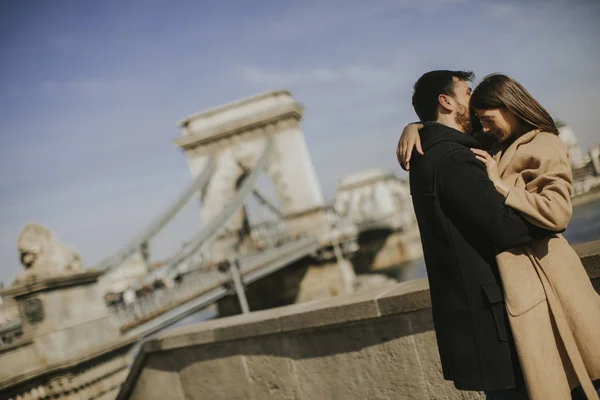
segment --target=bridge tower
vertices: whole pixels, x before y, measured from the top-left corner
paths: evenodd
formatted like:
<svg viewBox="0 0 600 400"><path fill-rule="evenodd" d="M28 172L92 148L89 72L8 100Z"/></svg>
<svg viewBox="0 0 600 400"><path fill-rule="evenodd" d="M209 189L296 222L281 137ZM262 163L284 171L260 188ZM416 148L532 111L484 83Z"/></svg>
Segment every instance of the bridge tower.
<svg viewBox="0 0 600 400"><path fill-rule="evenodd" d="M288 231L294 236L315 231L323 225L326 207L322 193L300 125L303 109L294 99L289 91L282 90L257 95L190 116L181 121L182 137L175 140L175 144L184 151L192 176L200 175L211 156L216 158L216 167L208 185L201 195L201 213L205 223L211 220L234 196L245 175L253 168L264 149L268 139L272 140L274 147L266 171L275 188L276 196ZM215 242L211 249L211 257L215 259L225 258L233 251L239 251L245 246L249 238L246 212L242 208L229 223L226 230Z"/></svg>
<svg viewBox="0 0 600 400"><path fill-rule="evenodd" d="M352 260L355 269L359 272L374 270L385 270L422 257L422 250L416 218L413 209L409 184L395 175L386 173L378 169L369 169L342 178L335 196L333 206L336 213L349 219L356 225L359 231L358 240L360 251L353 255Z"/></svg>

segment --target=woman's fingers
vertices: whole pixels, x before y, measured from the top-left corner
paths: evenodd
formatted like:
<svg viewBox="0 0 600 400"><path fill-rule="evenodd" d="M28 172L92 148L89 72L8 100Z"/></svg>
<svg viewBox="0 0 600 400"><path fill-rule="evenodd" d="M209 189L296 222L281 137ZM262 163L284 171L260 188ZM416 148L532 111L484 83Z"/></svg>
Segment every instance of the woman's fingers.
<svg viewBox="0 0 600 400"><path fill-rule="evenodd" d="M423 150L422 149L421 141L419 135L416 140L416 148L418 152L422 155L424 154Z"/></svg>
<svg viewBox="0 0 600 400"><path fill-rule="evenodd" d="M414 144L412 140L409 140L404 150L404 159L406 163L410 162L412 150Z"/></svg>
<svg viewBox="0 0 600 400"><path fill-rule="evenodd" d="M476 154L483 156L490 156L488 155L490 154L483 150L475 148L471 148L471 151L475 153Z"/></svg>
<svg viewBox="0 0 600 400"><path fill-rule="evenodd" d="M408 171L408 167L409 168L407 164L405 164L405 146L406 148L404 141L401 139L398 144L396 152L397 158L397 160L403 170Z"/></svg>
<svg viewBox="0 0 600 400"><path fill-rule="evenodd" d="M412 158L412 153L415 149L422 155L424 154L422 147L420 138L418 134L418 130L413 132L416 127L409 125L405 127L398 143L397 149L396 153L398 161L403 169L407 171L410 169L410 162ZM418 125L415 129L419 129Z"/></svg>
<svg viewBox="0 0 600 400"><path fill-rule="evenodd" d="M493 159L489 153L483 150L474 148L471 148L471 151L477 155L475 156L479 156L484 158L487 160L493 160Z"/></svg>

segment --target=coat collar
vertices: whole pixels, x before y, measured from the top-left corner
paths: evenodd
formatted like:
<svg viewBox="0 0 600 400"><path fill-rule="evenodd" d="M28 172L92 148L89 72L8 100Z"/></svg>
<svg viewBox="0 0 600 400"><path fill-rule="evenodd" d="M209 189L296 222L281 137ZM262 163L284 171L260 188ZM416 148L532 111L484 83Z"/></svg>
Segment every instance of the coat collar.
<svg viewBox="0 0 600 400"><path fill-rule="evenodd" d="M424 151L439 143L449 141L461 144L470 148L480 148L481 146L479 142L473 137L441 123L433 122L426 122L421 130L421 137L422 147Z"/></svg>
<svg viewBox="0 0 600 400"><path fill-rule="evenodd" d="M532 130L522 135L513 142L507 149L498 151L494 156L498 166L498 170L501 176L503 175L514 156L518 148L523 145L531 142L537 135L541 131L537 130Z"/></svg>

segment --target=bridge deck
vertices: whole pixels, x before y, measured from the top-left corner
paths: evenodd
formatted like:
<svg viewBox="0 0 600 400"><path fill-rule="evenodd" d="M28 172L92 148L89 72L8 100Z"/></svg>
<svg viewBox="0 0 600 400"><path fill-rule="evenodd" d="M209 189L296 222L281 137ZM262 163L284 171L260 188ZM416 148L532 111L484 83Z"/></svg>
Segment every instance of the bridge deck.
<svg viewBox="0 0 600 400"><path fill-rule="evenodd" d="M196 291L165 307L149 314L144 318L124 324L121 329L126 332L128 336L149 335L170 325L232 293L232 289L227 287L227 283L231 280L228 274L217 271L206 271L193 278L193 283L197 283ZM296 261L314 252L322 246L316 237L310 236L286 243L278 247L269 249L265 251L249 255L240 259L239 264L243 283L247 285L275 272Z"/></svg>

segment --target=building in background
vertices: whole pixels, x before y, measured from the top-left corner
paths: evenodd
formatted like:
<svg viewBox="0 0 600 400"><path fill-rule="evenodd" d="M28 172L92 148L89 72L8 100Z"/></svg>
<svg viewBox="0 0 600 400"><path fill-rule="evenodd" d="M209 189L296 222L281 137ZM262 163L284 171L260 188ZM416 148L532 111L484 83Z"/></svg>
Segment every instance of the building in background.
<svg viewBox="0 0 600 400"><path fill-rule="evenodd" d="M340 181L333 203L334 209L338 215L349 218L358 225L374 221L385 220L392 224L395 229L406 230L415 230L417 226L408 182L391 173L387 173L379 169L369 169L343 177Z"/></svg>
<svg viewBox="0 0 600 400"><path fill-rule="evenodd" d="M559 130L559 136L567 148L573 174L573 197L584 195L592 191L600 190L600 144L596 145L587 154L580 146L576 135L572 129L563 121L557 120L556 124Z"/></svg>

